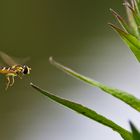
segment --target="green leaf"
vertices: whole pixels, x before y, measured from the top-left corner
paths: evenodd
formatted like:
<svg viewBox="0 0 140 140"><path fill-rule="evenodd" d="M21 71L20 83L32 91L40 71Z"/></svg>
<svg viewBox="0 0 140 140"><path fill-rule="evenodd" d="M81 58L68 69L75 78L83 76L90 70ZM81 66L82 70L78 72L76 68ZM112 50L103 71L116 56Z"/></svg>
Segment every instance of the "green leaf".
<svg viewBox="0 0 140 140"><path fill-rule="evenodd" d="M140 24L140 16L136 11L129 7L127 7L131 9L129 10L131 10L136 23L139 28Z"/></svg>
<svg viewBox="0 0 140 140"><path fill-rule="evenodd" d="M99 88L109 94L121 100L136 110L140 112L140 100L134 96L124 91L114 88L109 87L103 84L91 79L76 72L71 69L66 67L59 63L55 61L54 61L52 57L50 57L50 63L57 67L58 68L66 73L79 79L93 86L95 86Z"/></svg>
<svg viewBox="0 0 140 140"><path fill-rule="evenodd" d="M89 118L102 124L111 128L115 131L119 133L122 137L125 140L132 140L132 134L128 131L116 124L112 121L99 114L98 114L94 111L86 107L81 105L81 104L76 103L62 98L54 95L51 93L47 91L45 91L35 85L31 83L31 86L38 91L44 95L48 97L54 101L56 101L56 102L65 106L83 115Z"/></svg>
<svg viewBox="0 0 140 140"><path fill-rule="evenodd" d="M140 133L137 129L133 124L131 121L130 124L131 127L133 140L140 140Z"/></svg>
<svg viewBox="0 0 140 140"><path fill-rule="evenodd" d="M140 16L139 1L135 0L133 0L133 5L132 5L134 8L137 14Z"/></svg>
<svg viewBox="0 0 140 140"><path fill-rule="evenodd" d="M130 4L127 0L124 4L126 8L129 22L130 25L134 25L132 26L131 26L134 31L135 31L136 35L139 35L137 37L140 41L140 34L139 36L140 30L140 7L138 6L140 6L139 2L135 0L131 0Z"/></svg>
<svg viewBox="0 0 140 140"><path fill-rule="evenodd" d="M134 54L140 63L140 41L135 37L130 34L129 34L125 32L119 28L110 23L109 24L121 37L131 50Z"/></svg>
<svg viewBox="0 0 140 140"><path fill-rule="evenodd" d="M137 37L138 37L138 32L137 34L136 30L132 30L134 29L130 27L132 26L129 26L121 16L116 12L112 9L109 10L112 12L112 13L116 18L120 24L126 32L131 34Z"/></svg>
<svg viewBox="0 0 140 140"><path fill-rule="evenodd" d="M135 21L135 20L132 10L129 10L131 9L127 7L129 7L129 3L125 0L126 2L123 3L124 7L125 6L128 19L128 23L130 27L133 31L134 32L134 36L135 36L139 39L140 39L138 26L137 25ZM132 33L132 35L133 35L133 34Z"/></svg>

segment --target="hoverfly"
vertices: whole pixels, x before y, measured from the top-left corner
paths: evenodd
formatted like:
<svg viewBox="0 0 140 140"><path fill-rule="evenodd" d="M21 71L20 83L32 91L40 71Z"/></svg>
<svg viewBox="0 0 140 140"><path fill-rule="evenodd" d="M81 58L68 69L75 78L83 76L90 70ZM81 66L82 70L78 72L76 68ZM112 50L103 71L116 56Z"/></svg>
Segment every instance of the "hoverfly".
<svg viewBox="0 0 140 140"><path fill-rule="evenodd" d="M15 62L10 56L5 53L0 51L0 56L3 60L5 63L9 65L8 67L2 66L0 68L0 74L2 74L6 76L6 89L5 87L6 91L9 87L13 86L14 82L14 78L16 77L20 77L18 78L22 79L22 76L28 74L30 74L31 68L26 65L22 65Z"/></svg>

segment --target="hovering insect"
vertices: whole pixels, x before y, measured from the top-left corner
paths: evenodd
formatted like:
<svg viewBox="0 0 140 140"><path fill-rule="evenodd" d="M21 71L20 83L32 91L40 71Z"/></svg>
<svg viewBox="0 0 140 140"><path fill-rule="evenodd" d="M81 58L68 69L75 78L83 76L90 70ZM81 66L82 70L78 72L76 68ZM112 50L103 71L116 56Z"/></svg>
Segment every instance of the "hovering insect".
<svg viewBox="0 0 140 140"><path fill-rule="evenodd" d="M2 66L0 68L0 74L2 74L6 76L6 81L7 79L6 84L6 89L5 87L6 91L10 85L10 87L13 86L14 82L14 78L16 77L20 77L18 78L22 79L22 76L28 74L30 74L31 68L26 65L22 65L15 62L10 56L5 53L0 51L0 56L3 60L5 63L9 65L8 67Z"/></svg>

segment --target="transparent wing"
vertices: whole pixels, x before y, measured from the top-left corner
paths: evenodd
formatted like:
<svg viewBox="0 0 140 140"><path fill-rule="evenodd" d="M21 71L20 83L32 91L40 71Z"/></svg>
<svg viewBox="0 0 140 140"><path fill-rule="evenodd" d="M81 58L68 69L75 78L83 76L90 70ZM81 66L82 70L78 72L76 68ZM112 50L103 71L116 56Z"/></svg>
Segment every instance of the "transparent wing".
<svg viewBox="0 0 140 140"><path fill-rule="evenodd" d="M1 51L0 52L0 56L5 63L10 66L12 66L18 64L22 64L26 62L30 59L29 57L22 59L15 59L17 58L14 59L7 54ZM16 60L16 61L15 62L15 60Z"/></svg>
<svg viewBox="0 0 140 140"><path fill-rule="evenodd" d="M10 66L17 64L10 56L5 53L1 51L0 52L0 56L5 63Z"/></svg>
<svg viewBox="0 0 140 140"><path fill-rule="evenodd" d="M16 64L23 64L27 63L28 60L29 62L30 58L31 57L18 58L14 57L13 57L15 61L16 59Z"/></svg>

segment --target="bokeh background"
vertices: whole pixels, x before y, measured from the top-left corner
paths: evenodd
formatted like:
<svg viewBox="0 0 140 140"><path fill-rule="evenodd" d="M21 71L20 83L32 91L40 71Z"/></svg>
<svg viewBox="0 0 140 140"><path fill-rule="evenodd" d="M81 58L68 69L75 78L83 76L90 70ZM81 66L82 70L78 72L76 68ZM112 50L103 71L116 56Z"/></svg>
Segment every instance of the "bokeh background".
<svg viewBox="0 0 140 140"><path fill-rule="evenodd" d="M93 109L99 113L107 117L127 129L130 129L128 122L130 120L134 122L139 129L140 118L138 113L120 101L105 93L96 88L92 87L65 74L49 64L48 60L49 56L53 56L58 61L85 75L105 84L125 90L139 97L140 86L140 67L134 56L111 28L106 23L115 21L109 10L110 7L123 15L125 15L125 11L122 5L123 0L111 1L113 0L82 0L78 1L72 0L11 0L1 0L0 5L0 50L5 52L12 56L19 58L30 57L31 59L26 63L33 68L32 69L31 75L25 77L21 80L17 78L13 87L5 91L5 77L1 75L0 86L0 139L5 140L92 140L90 139L99 140L121 140L121 137L110 129L100 124L82 116L58 104L53 102L30 87L29 83L32 82L43 88L48 90L57 95L85 105Z"/></svg>

